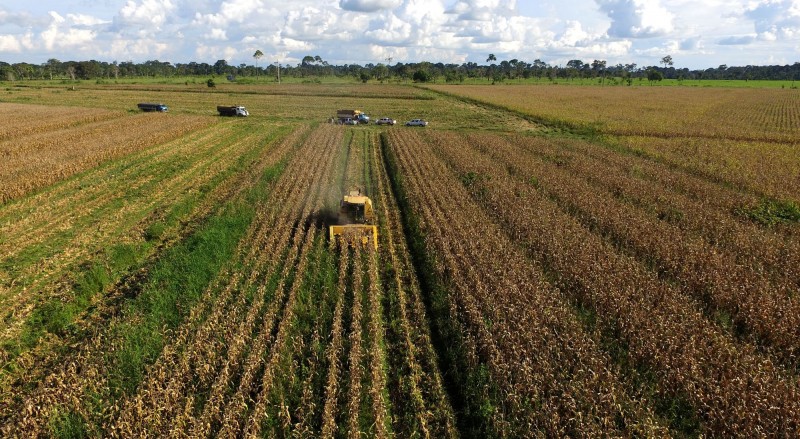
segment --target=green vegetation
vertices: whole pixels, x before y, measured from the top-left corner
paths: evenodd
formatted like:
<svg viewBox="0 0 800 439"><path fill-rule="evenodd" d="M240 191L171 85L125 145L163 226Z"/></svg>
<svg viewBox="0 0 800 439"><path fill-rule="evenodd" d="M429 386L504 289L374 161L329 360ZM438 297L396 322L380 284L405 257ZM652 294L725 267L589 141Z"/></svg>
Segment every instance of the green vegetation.
<svg viewBox="0 0 800 439"><path fill-rule="evenodd" d="M119 340L120 349L109 354L108 361L112 375L109 379L111 396L133 391L144 376L146 366L155 360L163 347L165 331L175 328L185 317L211 280L232 259L233 251L254 217L256 202L268 197L270 185L284 170L285 161L265 171L258 184L250 190L241 198L229 201L201 227L183 242L171 249L159 259L151 270L146 283L137 297L127 305L123 312L125 316L124 322L114 328L112 337Z"/></svg>
<svg viewBox="0 0 800 439"><path fill-rule="evenodd" d="M0 87L5 87L7 92L16 87L30 88L53 87L72 91L72 87L79 88L102 86L149 85L172 85L188 87L202 85L209 87L241 88L253 86L276 88L300 84L342 85L373 84L398 85L409 85L415 82L463 85L482 85L493 84L497 87L572 85L592 87L652 86L681 87L759 88L777 88L794 90L800 88L800 81L788 79L683 79L664 77L662 72L662 79L651 84L647 79L647 74L634 78L620 76L614 77L606 77L602 82L597 78L567 77L552 78L531 76L508 79L497 77L487 81L486 77L470 77L454 70L445 72L443 76L434 76L428 72L420 70L405 78L396 76L377 80L366 71L360 71L354 76L281 76L281 84L272 76L256 76L239 77L234 81L228 81L218 75L204 76L177 75L173 76L147 76L123 77L101 81L85 79L18 81L0 81Z"/></svg>
<svg viewBox="0 0 800 439"><path fill-rule="evenodd" d="M203 218L192 218L193 213L219 185L228 179L243 174L261 152L261 148L273 141L284 130L274 130L264 137L262 141L237 158L233 165L216 174L196 191L186 193L167 207L166 211L155 213L154 220L144 229L143 239L107 245L98 250L90 262L84 263L65 275L67 285L64 294L50 298L37 305L31 315L25 322L19 338L4 341L3 347L11 360L33 348L48 334L59 337L81 338L84 329L80 324L100 301L99 297L126 275L145 263L159 248L181 238L179 235ZM46 257L40 252L52 252L57 243L71 238L68 231L62 235L31 248L5 263L19 269L29 260L32 265L39 258ZM196 163L190 160L179 162L165 162L141 168L144 175L169 175L189 168ZM114 173L133 166L138 157L132 161L124 160L94 170L96 174ZM157 191L158 180L153 180L149 187L125 188L128 200L137 197L143 197L145 191ZM87 227L106 214L106 210L96 209L93 216L86 220ZM241 139L242 131L227 140L233 142ZM117 202L106 209L112 211L121 207ZM7 371L15 367L12 362L3 366ZM70 233L77 233L81 231L75 228Z"/></svg>
<svg viewBox="0 0 800 439"><path fill-rule="evenodd" d="M64 439L78 439L90 437L89 431L83 421L80 415L70 411L54 410L48 426L53 438Z"/></svg>
<svg viewBox="0 0 800 439"><path fill-rule="evenodd" d="M741 207L734 210L736 213L764 226L773 226L777 224L796 223L800 222L800 206L796 203L792 201L763 198L757 205Z"/></svg>

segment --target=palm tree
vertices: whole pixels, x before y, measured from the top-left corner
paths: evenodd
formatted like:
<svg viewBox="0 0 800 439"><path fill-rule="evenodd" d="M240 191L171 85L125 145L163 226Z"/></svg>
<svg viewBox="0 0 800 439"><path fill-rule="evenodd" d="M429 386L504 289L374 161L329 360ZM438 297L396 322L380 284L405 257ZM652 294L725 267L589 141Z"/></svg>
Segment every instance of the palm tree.
<svg viewBox="0 0 800 439"><path fill-rule="evenodd" d="M486 71L487 75L487 82L493 75L493 73L494 69L490 66L489 66ZM487 63L491 61L496 61L497 59L495 55L493 54L489 54L486 61Z"/></svg>
<svg viewBox="0 0 800 439"><path fill-rule="evenodd" d="M253 56L256 61L256 77L258 77L258 60L265 55L263 53L261 50L256 50L256 51L253 55Z"/></svg>

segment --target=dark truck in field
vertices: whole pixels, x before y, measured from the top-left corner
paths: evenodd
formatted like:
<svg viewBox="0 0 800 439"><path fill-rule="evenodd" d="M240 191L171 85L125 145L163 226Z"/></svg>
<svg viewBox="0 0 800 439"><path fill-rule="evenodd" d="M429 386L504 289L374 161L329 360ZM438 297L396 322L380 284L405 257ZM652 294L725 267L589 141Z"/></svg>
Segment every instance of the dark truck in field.
<svg viewBox="0 0 800 439"><path fill-rule="evenodd" d="M140 103L137 105L140 110L147 112L167 112L169 108L165 105L160 103Z"/></svg>
<svg viewBox="0 0 800 439"><path fill-rule="evenodd" d="M217 106L217 110L221 116L231 116L248 117L249 113L244 106Z"/></svg>

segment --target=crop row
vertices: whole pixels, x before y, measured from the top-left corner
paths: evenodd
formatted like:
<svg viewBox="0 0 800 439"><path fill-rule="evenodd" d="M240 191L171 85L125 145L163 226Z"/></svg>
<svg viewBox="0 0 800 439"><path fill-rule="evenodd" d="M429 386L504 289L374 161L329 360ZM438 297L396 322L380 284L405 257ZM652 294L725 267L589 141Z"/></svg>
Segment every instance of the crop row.
<svg viewBox="0 0 800 439"><path fill-rule="evenodd" d="M154 118L150 113L134 116L106 120L64 128L32 133L23 137L0 142L0 155L4 156L0 171L0 204L4 203L109 160L177 138L208 125L209 119L183 116Z"/></svg>
<svg viewBox="0 0 800 439"><path fill-rule="evenodd" d="M365 133L349 134L341 127L325 125L315 129L299 143L297 134L288 137L274 153L286 154L293 142L300 144L266 199L258 201L254 218L231 258L203 290L181 322L159 335L164 344L148 364L119 362L119 353L131 349L115 330L147 317L122 313L109 322L43 379L32 382L34 389L19 393L7 412L4 435L48 435L67 425L82 425L83 432L110 437L165 436L275 437L288 435L388 437L396 433L413 437L456 437L455 422L430 338L423 297L405 244L399 212L389 210L396 205L375 139ZM327 242L327 221L331 210L337 208L345 184L363 187L374 200L381 225L381 251L360 244L360 240Z"/></svg>
<svg viewBox="0 0 800 439"><path fill-rule="evenodd" d="M451 290L450 314L461 328L467 364L475 371L488 370L488 380L475 373L465 393L479 395L487 414L488 429L498 434L527 436L539 434L556 435L627 434L662 435L664 430L646 405L627 396L624 384L612 369L610 359L602 353L594 341L583 333L579 322L559 292L546 282L543 274L528 260L475 203L458 180L414 132L388 135L392 151L396 154L410 201L420 219L426 238L427 247L434 256L436 270Z"/></svg>
<svg viewBox="0 0 800 439"><path fill-rule="evenodd" d="M178 400L171 412L160 414L159 398L145 387L134 400L152 401L152 406L144 406L143 410L148 416L134 412L121 415L116 432L125 433L128 423L134 425L134 431L160 429L191 432L198 429L220 432L254 431L260 429L260 421L247 421L252 414L264 411L270 384L285 344L290 342L290 327L300 278L314 234L312 230L305 232L304 220L313 212L319 196L309 191L298 191L297 187L308 188L323 187L331 171L330 159L338 142L330 131L316 131L296 154L306 157L317 157L313 160L298 159L292 162L273 193L274 198L282 201L281 205L265 205L259 216L258 230L245 259L255 261L244 264L241 284L235 283L227 287L240 298L235 301L224 300L221 305L228 303L230 310L211 314L219 317L205 321L186 352L195 354L177 362L186 364L188 368L174 368L172 364L165 364L163 368L173 373L172 383L158 394L177 395ZM209 395L201 411L195 414L191 409L195 404L191 395ZM262 382L260 394L250 394L257 382ZM157 389L161 380L153 380L151 385ZM232 384L236 383L233 394L229 394ZM286 255L281 249L290 248Z"/></svg>
<svg viewBox="0 0 800 439"><path fill-rule="evenodd" d="M701 237L709 243L737 253L737 262L749 266L763 266L768 272L800 280L800 251L796 240L788 239L782 233L760 227L736 213L746 206L758 205L759 200L753 196L640 157L619 154L583 141L557 141L527 137L513 138L509 144L492 137L471 136L469 142L479 146L490 142L504 151L526 160L544 160L584 178L600 190L606 190L617 198L678 227L685 232Z"/></svg>
<svg viewBox="0 0 800 439"><path fill-rule="evenodd" d="M58 130L83 124L87 124L122 117L123 113L103 109L59 106L57 107L51 106L4 103L0 108L0 140L4 141L10 139L22 138L37 133Z"/></svg>
<svg viewBox="0 0 800 439"><path fill-rule="evenodd" d="M216 132L206 130L176 141L166 143L99 168L67 183L6 207L0 215L8 221L0 227L7 238L0 245L4 254L2 263L10 269L5 272L10 278L0 280L0 297L6 313L14 316L3 329L3 340L15 340L27 317L36 312L36 304L52 300L67 303L74 299L70 296L74 283L82 282L81 275L64 275L97 255L111 242L118 251L147 254L156 250L151 243L168 238L186 226L191 218L197 218L210 212L223 192L232 193L240 189L220 184L228 179L245 158L257 155L267 137L254 133L246 134L230 126ZM102 269L112 271L102 276L119 276L127 267L110 265L127 263L110 260L101 265ZM172 211L176 199L187 205L197 204L193 212ZM158 223L164 224L164 230L151 228Z"/></svg>
<svg viewBox="0 0 800 439"><path fill-rule="evenodd" d="M720 139L686 138L680 139L632 136L617 139L619 146L637 154L647 156L660 161L669 166L680 168L709 180L723 182L733 187L765 197L800 201L800 182L797 176L797 170L800 165L795 143L755 142Z"/></svg>
<svg viewBox="0 0 800 439"><path fill-rule="evenodd" d="M390 380L397 381L392 386L395 390L392 400L396 416L393 423L394 431L398 434L409 436L417 434L421 437L457 437L454 415L447 396L431 338L427 330L430 326L419 282L415 274L400 214L401 209L391 189L386 164L381 154L381 149L376 140L370 151L371 167L374 177L375 206L383 213L380 231L382 256L391 268L383 277L391 318L399 324L388 324L387 337L393 341L393 354L389 356Z"/></svg>
<svg viewBox="0 0 800 439"><path fill-rule="evenodd" d="M121 328L136 326L143 318L139 315L129 315L124 312L106 322L97 322L97 327L92 329L93 336L81 342L76 352L66 353L66 357L49 372L44 364L28 368L31 380L14 384L20 387L10 390L23 409L14 411L15 402L4 397L2 416L7 419L21 416L25 418L6 424L11 431L36 433L46 428L63 413L76 414L91 426L101 425L121 408L115 401L120 397L120 392L131 391L131 382L119 381L121 376L137 376L137 368L145 367L133 358L126 359L122 365L117 360L122 353L143 348L133 348L127 344L131 342ZM208 204L226 203L218 197L235 196L240 191L246 191L257 183L267 169L273 167L287 154L303 131L299 130L274 147L268 146L257 140L265 135L254 133L244 138L237 136L232 137L242 142L235 148L254 148L256 152L253 163L248 163L246 168L217 186L207 201L198 205L200 211L209 210ZM225 287L224 282L230 280L235 284L238 275L228 266L206 290L199 306L190 311L187 326L195 325L212 314L207 305L214 302L210 299ZM194 147L202 152L201 156L216 162L225 162L225 152L232 152L231 148L218 140L211 150L220 149L221 156L217 157L205 149L204 143L189 143L189 155ZM245 245L239 245L238 255L245 259L249 251L250 261L257 252ZM252 228L243 242L249 243L256 240L257 228ZM166 372L157 368L152 369L154 376L166 381ZM98 395L105 400L100 404L92 404L88 395ZM167 347L163 358L175 358ZM179 340L187 336L179 333L174 336ZM31 387L32 391L21 391L26 386ZM157 304L148 304L148 308L157 308ZM197 170L202 174L203 166ZM223 293L219 293L221 297L228 297ZM44 377L35 378L46 372ZM206 132L200 138L206 138Z"/></svg>
<svg viewBox="0 0 800 439"><path fill-rule="evenodd" d="M617 250L574 217L575 211L563 207L580 203L581 209L602 208L593 203L595 192L573 180L561 183L549 180L549 175L524 173L467 142L447 137L446 141L426 143L450 165L452 174L472 177L461 182L469 188L473 198L492 214L492 222L504 227L508 236L513 236L533 259L541 262L552 274L563 292L576 304L591 310L599 323L616 343L625 346L625 360L640 370L650 371L658 396L673 399L672 405L680 405L681 400L687 401L702 430L711 435L757 435L770 432L780 435L789 435L798 428L798 386L787 372L760 354L749 344L737 341L706 318L700 305L676 287L659 279L641 263ZM555 201L541 190L561 190ZM665 413L668 418L683 419L686 415ZM534 184L529 180L532 175L539 180Z"/></svg>
<svg viewBox="0 0 800 439"><path fill-rule="evenodd" d="M774 348L775 354L791 364L800 350L800 302L790 293L798 287L795 267L789 262L789 271L785 272L781 253L788 251L778 238L773 240L778 249L772 249L778 264L766 265L758 258L753 258L749 253L739 254L747 249L715 245L716 238L708 240L683 230L677 225L665 220L676 211L667 210L656 213L644 211L620 199L630 185L625 181L621 182L617 193L596 188L572 170L564 170L561 162L552 163L519 151L523 149L516 145L508 145L499 137L485 136L473 143L474 147L500 163L505 164L514 174L528 177L535 176L540 189L577 217L587 226L606 236L615 244L652 267L663 276L669 276L677 281L686 295L708 303L710 310L726 313L741 330L752 332L757 340L768 348ZM443 135L436 142L444 149L465 142L457 136ZM658 196L657 187L644 191ZM610 174L602 169L594 169L596 173ZM740 235L748 236L747 230ZM742 236L739 241L748 239Z"/></svg>
<svg viewBox="0 0 800 439"><path fill-rule="evenodd" d="M800 121L796 116L800 110L800 96L791 90L660 87L555 87L543 86L527 87L509 86L505 87L485 86L458 87L439 85L431 88L514 110L547 122L594 128L604 133L625 136L722 138L736 140L792 142L800 132Z"/></svg>

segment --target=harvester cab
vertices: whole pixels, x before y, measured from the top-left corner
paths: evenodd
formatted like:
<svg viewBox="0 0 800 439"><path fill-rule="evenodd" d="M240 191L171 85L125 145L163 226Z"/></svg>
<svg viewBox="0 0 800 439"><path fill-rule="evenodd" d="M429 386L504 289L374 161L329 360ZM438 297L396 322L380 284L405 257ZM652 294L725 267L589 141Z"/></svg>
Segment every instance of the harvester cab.
<svg viewBox="0 0 800 439"><path fill-rule="evenodd" d="M378 245L378 241L377 226L374 225L374 212L371 200L362 194L360 189L356 188L350 190L348 194L344 196L341 202L338 217L338 224L330 226L330 239L334 240L338 237L345 242L350 243L361 242L361 244L366 246L371 243L377 251Z"/></svg>

